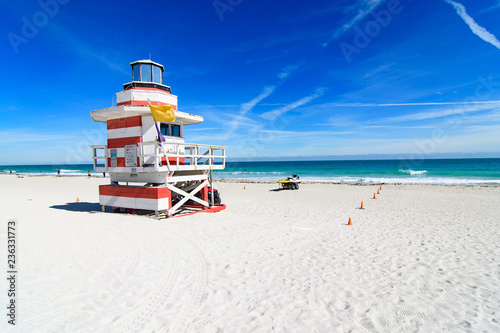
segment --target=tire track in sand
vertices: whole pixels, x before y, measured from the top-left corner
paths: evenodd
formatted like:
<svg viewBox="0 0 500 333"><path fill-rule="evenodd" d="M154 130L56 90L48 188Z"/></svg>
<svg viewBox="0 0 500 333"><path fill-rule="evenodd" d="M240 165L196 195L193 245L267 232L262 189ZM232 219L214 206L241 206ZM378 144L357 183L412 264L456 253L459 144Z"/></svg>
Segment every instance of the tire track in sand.
<svg viewBox="0 0 500 333"><path fill-rule="evenodd" d="M208 279L207 262L202 252L193 241L187 239L175 233L176 240L180 240L187 246L187 250L191 253L195 261L195 268L196 272L195 285L190 299L187 305L180 311L180 315L178 316L173 324L173 328L169 331L174 332L187 332L195 322L201 304L207 295L205 294L207 287Z"/></svg>
<svg viewBox="0 0 500 333"><path fill-rule="evenodd" d="M159 276L161 281L154 291L151 297L144 297L141 308L133 311L138 314L130 321L118 323L112 327L116 330L124 332L139 332L144 331L148 324L152 325L151 320L153 315L165 306L179 275L180 252L172 238L161 232L158 227L146 229L153 232L145 232L143 227L138 226L134 232L141 235L141 239L146 239L149 243L153 242L158 245L153 248L161 248L163 253L167 255L167 261L168 265L164 268Z"/></svg>

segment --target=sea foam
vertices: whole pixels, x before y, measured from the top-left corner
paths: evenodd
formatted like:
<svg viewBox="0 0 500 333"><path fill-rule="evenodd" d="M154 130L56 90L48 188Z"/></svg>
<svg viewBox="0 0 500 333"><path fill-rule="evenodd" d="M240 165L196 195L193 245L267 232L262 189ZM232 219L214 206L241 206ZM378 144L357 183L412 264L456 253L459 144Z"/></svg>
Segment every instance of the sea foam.
<svg viewBox="0 0 500 333"><path fill-rule="evenodd" d="M410 170L412 169L404 170L400 169L399 171L404 173L409 174L413 176L416 175L422 175L427 173L427 170Z"/></svg>

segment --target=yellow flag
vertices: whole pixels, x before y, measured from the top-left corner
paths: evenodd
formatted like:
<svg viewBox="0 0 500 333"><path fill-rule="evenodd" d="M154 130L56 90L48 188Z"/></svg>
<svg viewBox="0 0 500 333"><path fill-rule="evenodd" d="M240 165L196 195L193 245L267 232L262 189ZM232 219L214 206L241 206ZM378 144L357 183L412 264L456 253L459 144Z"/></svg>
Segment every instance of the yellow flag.
<svg viewBox="0 0 500 333"><path fill-rule="evenodd" d="M171 122L175 121L175 112L174 108L170 105L158 106L154 106L150 104L149 104L152 115L155 122Z"/></svg>

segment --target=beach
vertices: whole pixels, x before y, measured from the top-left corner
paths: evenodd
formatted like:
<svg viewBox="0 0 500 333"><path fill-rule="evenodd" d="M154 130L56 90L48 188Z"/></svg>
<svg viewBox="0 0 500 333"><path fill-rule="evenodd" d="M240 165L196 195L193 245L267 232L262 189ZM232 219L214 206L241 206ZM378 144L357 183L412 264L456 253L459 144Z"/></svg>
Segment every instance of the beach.
<svg viewBox="0 0 500 333"><path fill-rule="evenodd" d="M0 192L2 267L6 267L7 221L16 221L18 266L17 330L21 332L442 332L498 332L500 324L500 186L383 185L377 199L372 198L381 185L302 183L299 190L278 190L278 183L219 182L215 184L227 209L213 214L205 213L159 220L143 215L103 213L99 205L98 185L110 183L108 178L37 176L0 175ZM2 295L7 295L7 281L2 279ZM4 317L0 327L12 328ZM359 209L362 200L366 209Z"/></svg>

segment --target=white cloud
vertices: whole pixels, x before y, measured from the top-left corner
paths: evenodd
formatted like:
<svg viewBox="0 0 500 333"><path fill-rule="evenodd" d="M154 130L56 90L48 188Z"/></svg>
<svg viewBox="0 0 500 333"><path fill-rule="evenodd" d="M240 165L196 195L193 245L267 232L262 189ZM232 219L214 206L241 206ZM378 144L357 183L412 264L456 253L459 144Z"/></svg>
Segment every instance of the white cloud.
<svg viewBox="0 0 500 333"><path fill-rule="evenodd" d="M11 105L11 106L0 108L0 112L8 112L17 111L21 109L20 107L15 106Z"/></svg>
<svg viewBox="0 0 500 333"><path fill-rule="evenodd" d="M242 126L251 127L260 126L260 124L254 120L250 118L240 114L232 114L224 113L222 118L217 120L217 121L221 123L227 123L228 118L232 119L230 124L234 124L236 126Z"/></svg>
<svg viewBox="0 0 500 333"><path fill-rule="evenodd" d="M221 130L224 128L220 127L211 127L207 128L189 128L189 132L197 132L210 131Z"/></svg>
<svg viewBox="0 0 500 333"><path fill-rule="evenodd" d="M336 136L357 133L354 131L292 131L270 130L262 130L262 132L272 135L275 137L284 138L297 138L298 136L303 137L316 137L323 138L326 136Z"/></svg>
<svg viewBox="0 0 500 333"><path fill-rule="evenodd" d="M248 102L244 103L240 107L240 111L238 115L229 115L234 119L229 123L229 127L227 133L225 134L227 138L231 136L236 132L239 127L243 125L243 126L248 125L248 121L249 119L244 116L250 111L261 101L273 93L277 86L266 86L260 94Z"/></svg>
<svg viewBox="0 0 500 333"><path fill-rule="evenodd" d="M500 122L500 109L496 109L484 114L480 114L468 115L466 119L468 124L475 123L481 123L492 124L496 122Z"/></svg>
<svg viewBox="0 0 500 333"><path fill-rule="evenodd" d="M500 42L494 35L489 32L484 28L477 24L472 17L468 15L464 6L456 2L449 0L443 0L447 3L453 6L458 14L465 22L470 28L474 34L475 34L485 41L500 49Z"/></svg>
<svg viewBox="0 0 500 333"><path fill-rule="evenodd" d="M277 86L266 86L265 88L264 86L262 93L257 96L248 102L242 104L240 110L240 116L243 116L262 100L264 99L273 93Z"/></svg>
<svg viewBox="0 0 500 333"><path fill-rule="evenodd" d="M323 48L327 46L333 41L340 37L344 33L355 25L374 10L374 9L387 0L363 0L357 2L353 7L354 11L358 13L350 20L335 31L332 36L328 41L323 44Z"/></svg>
<svg viewBox="0 0 500 333"><path fill-rule="evenodd" d="M66 44L69 50L77 53L85 57L93 58L101 62L110 68L127 75L131 74L127 66L123 66L129 62L123 61L123 57L117 53L116 49L105 49L97 47L86 41L80 38L66 27L61 25L54 21L50 21L49 29L55 34L57 39ZM163 76L167 76L165 72Z"/></svg>
<svg viewBox="0 0 500 333"><path fill-rule="evenodd" d="M477 101L473 102L428 102L406 103L326 103L321 105L321 107L377 107L398 106L428 106L451 105L470 105L485 104L489 104L493 106L500 106L500 101Z"/></svg>
<svg viewBox="0 0 500 333"><path fill-rule="evenodd" d="M281 80L285 80L290 74L298 68L298 66L294 65L288 65L290 66L286 66L278 75L278 76Z"/></svg>
<svg viewBox="0 0 500 333"><path fill-rule="evenodd" d="M326 89L324 88L318 88L314 94L303 98L299 100L289 104L277 109L261 114L261 117L268 120L272 120L275 119L285 113L301 106L308 103L317 98L323 95Z"/></svg>
<svg viewBox="0 0 500 333"><path fill-rule="evenodd" d="M239 115L235 116L233 121L229 125L229 129L226 134L228 137L232 135L236 132L240 125L244 124L243 120L244 120L245 115L249 112L258 104L263 100L272 94L275 90L278 87L290 76L292 72L296 70L300 66L294 65L288 65L277 75L281 80L280 84L273 86L265 86L260 94L251 100L241 105Z"/></svg>
<svg viewBox="0 0 500 333"><path fill-rule="evenodd" d="M500 106L500 104L494 105L482 104L484 105L478 105L456 108L449 108L445 109L433 110L426 112L417 113L395 117L388 118L379 120L381 122L399 122L419 120L425 120L439 118L454 115L458 115L467 113L476 112L487 110Z"/></svg>
<svg viewBox="0 0 500 333"><path fill-rule="evenodd" d="M195 105L191 106L183 107L183 110L198 109L203 109L214 108L218 109L223 108L238 108L242 106L243 105L233 105L229 104L223 105L214 105L202 104L200 105ZM264 106L278 106L287 105L284 103L259 103L259 105Z"/></svg>
<svg viewBox="0 0 500 333"><path fill-rule="evenodd" d="M487 8L481 11L482 12L486 12L491 11L497 9L499 9L500 7L500 0L497 0L496 4L494 4L494 5Z"/></svg>
<svg viewBox="0 0 500 333"><path fill-rule="evenodd" d="M389 64L380 66L373 70L372 70L364 75L363 78L366 79L380 73L393 66L396 63L391 63Z"/></svg>
<svg viewBox="0 0 500 333"><path fill-rule="evenodd" d="M78 138L75 136L64 134L57 134L37 133L33 132L33 130L29 128L20 128L13 130L6 130L0 131L0 135L3 139L0 143L0 145L10 145L14 143L36 143L50 141L60 141L64 142L68 140L72 140Z"/></svg>

